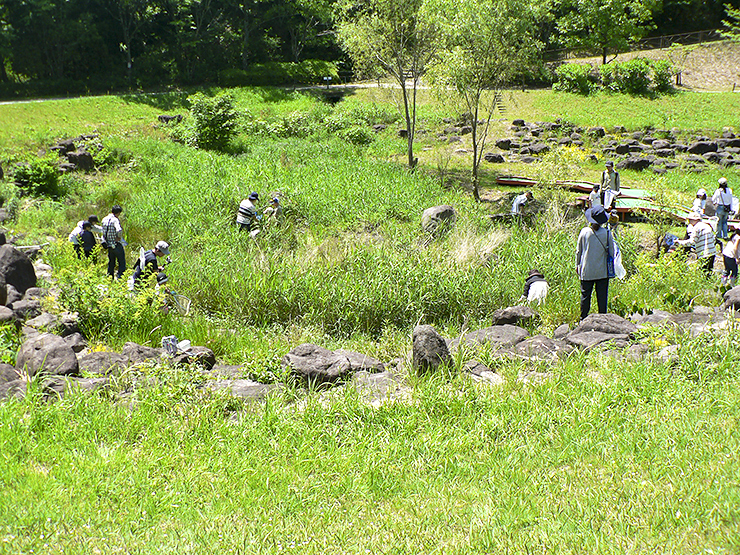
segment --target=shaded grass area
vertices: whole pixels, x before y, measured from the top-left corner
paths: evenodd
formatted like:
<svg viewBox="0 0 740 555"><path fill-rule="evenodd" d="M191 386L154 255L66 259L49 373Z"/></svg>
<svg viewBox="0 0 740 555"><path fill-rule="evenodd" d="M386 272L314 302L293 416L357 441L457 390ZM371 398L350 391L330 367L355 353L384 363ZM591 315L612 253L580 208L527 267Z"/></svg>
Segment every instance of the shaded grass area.
<svg viewBox="0 0 740 555"><path fill-rule="evenodd" d="M411 405L391 404L374 411L361 404L351 389L327 406L312 394L296 407L276 398L262 406L245 407L234 420L227 417L240 403L197 391L188 374L157 374L165 383L153 389L136 389L127 407L96 396L75 396L56 403L12 402L0 405L0 492L0 537L8 552L124 552L361 553L484 553L503 550L525 552L533 548L566 553L656 552L660 553L733 552L738 548L738 425L737 350L729 344L709 340L684 346L686 360L674 368L648 362L616 364L598 356L574 359L558 366L551 380L536 388L515 382L520 364L501 367L510 384L500 389L479 389L460 376L449 383L431 377L415 381ZM601 374L598 382L584 374L584 367ZM698 377L693 373L699 363L708 373Z"/></svg>

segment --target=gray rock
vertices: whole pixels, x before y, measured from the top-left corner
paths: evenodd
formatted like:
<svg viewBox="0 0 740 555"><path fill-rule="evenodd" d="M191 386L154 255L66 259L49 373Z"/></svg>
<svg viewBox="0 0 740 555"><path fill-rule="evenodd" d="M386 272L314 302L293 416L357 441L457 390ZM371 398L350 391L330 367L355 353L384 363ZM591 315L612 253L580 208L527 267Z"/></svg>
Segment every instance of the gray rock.
<svg viewBox="0 0 740 555"><path fill-rule="evenodd" d="M357 390L359 395L364 401L372 406L377 407L385 403L398 400L405 400L410 396L409 389L399 377L392 373L387 371L376 373L362 371L353 375L351 383Z"/></svg>
<svg viewBox="0 0 740 555"><path fill-rule="evenodd" d="M456 220L456 212L453 206L447 205L442 205L429 208L423 211L421 219L422 229L427 233L434 234L439 232L446 231L453 228Z"/></svg>
<svg viewBox="0 0 740 555"><path fill-rule="evenodd" d="M531 308L525 305L520 305L496 310L492 316L492 322L494 326L508 324L518 324L523 321L530 320L534 317L534 313Z"/></svg>
<svg viewBox="0 0 740 555"><path fill-rule="evenodd" d="M24 296L11 284L6 284L6 303L4 303L6 306L21 300Z"/></svg>
<svg viewBox="0 0 740 555"><path fill-rule="evenodd" d="M40 300L46 295L46 291L40 287L31 287L26 290L23 298L27 300L35 299Z"/></svg>
<svg viewBox="0 0 740 555"><path fill-rule="evenodd" d="M569 353L573 350L572 346L561 340L553 339L543 335L538 335L526 339L522 341L515 346L515 352L520 355L525 356L530 358L550 360Z"/></svg>
<svg viewBox="0 0 740 555"><path fill-rule="evenodd" d="M171 362L174 366L183 366L196 364L206 370L210 370L216 364L216 357L212 350L206 347L200 346L194 346L189 349L172 357Z"/></svg>
<svg viewBox="0 0 740 555"><path fill-rule="evenodd" d="M18 353L16 367L19 371L24 371L31 377L43 370L46 374L67 375L74 375L78 373L79 367L76 355L72 349L61 337L46 332L34 338L30 338L21 345Z"/></svg>
<svg viewBox="0 0 740 555"><path fill-rule="evenodd" d="M515 326L506 324L481 329L467 334L460 341L463 345L471 347L488 344L495 348L512 347L529 336L529 332L525 329Z"/></svg>
<svg viewBox="0 0 740 555"><path fill-rule="evenodd" d="M484 154L484 160L490 163L504 163L505 159L503 155L496 153L489 153L491 152Z"/></svg>
<svg viewBox="0 0 740 555"><path fill-rule="evenodd" d="M30 320L26 321L25 325L42 331L46 331L50 333L56 333L60 327L60 321L58 317L49 313L43 313Z"/></svg>
<svg viewBox="0 0 740 555"><path fill-rule="evenodd" d="M529 150L531 154L536 155L541 155L545 154L550 151L550 147L545 143L540 142L530 145Z"/></svg>
<svg viewBox="0 0 740 555"><path fill-rule="evenodd" d="M244 366L236 365L216 364L208 371L209 375L233 379L244 377L247 370Z"/></svg>
<svg viewBox="0 0 740 555"><path fill-rule="evenodd" d="M627 169L631 170L640 171L644 170L651 166L652 162L649 158L629 157L621 161L616 164L617 169Z"/></svg>
<svg viewBox="0 0 740 555"><path fill-rule="evenodd" d="M591 314L581 321L571 333L571 335L589 331L596 331L608 334L620 334L629 335L633 334L637 331L637 327L634 323L615 314L607 313L605 314Z"/></svg>
<svg viewBox="0 0 740 555"><path fill-rule="evenodd" d="M63 376L51 376L43 380L41 384L44 397L48 400L60 399L74 392L93 392L105 387L109 384L108 378L104 377L90 378L86 378Z"/></svg>
<svg viewBox="0 0 740 555"><path fill-rule="evenodd" d="M736 286L731 289L725 292L723 296L724 302L724 307L727 309L740 310L740 286Z"/></svg>
<svg viewBox="0 0 740 555"><path fill-rule="evenodd" d="M12 365L0 362L0 384L6 383L20 379L21 375Z"/></svg>
<svg viewBox="0 0 740 555"><path fill-rule="evenodd" d="M508 138L503 138L505 139L501 139L497 140L495 144L497 148L501 149L502 150L510 150L512 142L512 140Z"/></svg>
<svg viewBox="0 0 740 555"><path fill-rule="evenodd" d="M127 359L129 364L138 364L148 360L159 361L163 353L162 348L155 348L144 346L131 342L127 342L120 353Z"/></svg>
<svg viewBox="0 0 740 555"><path fill-rule="evenodd" d="M581 349L589 350L595 347L609 342L613 342L613 347L619 348L628 346L630 339L629 335L623 334L618 334L606 333L599 331L585 331L576 333L574 329L565 339L566 343Z"/></svg>
<svg viewBox="0 0 740 555"><path fill-rule="evenodd" d="M12 397L13 398L21 399L25 397L27 389L27 381L24 379L16 379L16 380L1 384L0 385L0 401L2 401Z"/></svg>
<svg viewBox="0 0 740 555"><path fill-rule="evenodd" d="M690 313L684 313L673 315L667 319L667 322L680 327L687 327L693 324L706 324L710 320L712 315L705 313L688 312Z"/></svg>
<svg viewBox="0 0 740 555"><path fill-rule="evenodd" d="M16 316L12 309L4 306L0 306L0 323L12 322L17 320Z"/></svg>
<svg viewBox="0 0 740 555"><path fill-rule="evenodd" d="M95 374L108 374L117 373L127 367L130 360L125 356L116 352L100 351L88 353L78 358L80 372Z"/></svg>
<svg viewBox="0 0 740 555"><path fill-rule="evenodd" d="M340 355L314 344L302 344L289 351L282 359L281 364L283 368L288 370L295 376L310 384L335 383L343 380L350 371L351 367L349 360L344 356Z"/></svg>
<svg viewBox="0 0 740 555"><path fill-rule="evenodd" d="M36 286L36 276L33 264L29 257L21 251L9 244L0 245L0 277L2 277L7 285L11 285L22 295L30 288Z"/></svg>
<svg viewBox="0 0 740 555"><path fill-rule="evenodd" d="M80 333L75 333L63 337L66 343L72 348L75 353L79 353L84 350L88 346L86 341Z"/></svg>
<svg viewBox="0 0 740 555"><path fill-rule="evenodd" d="M444 339L432 326L426 325L419 325L414 328L412 336L412 356L413 366L417 373L423 373L436 371L441 366L448 366L452 364L452 359L446 343Z"/></svg>
<svg viewBox="0 0 740 555"><path fill-rule="evenodd" d="M650 314L646 315L636 314L632 315L630 318L634 323L639 324L658 324L663 322L671 317L673 315L669 312L660 310L655 310Z"/></svg>
<svg viewBox="0 0 740 555"><path fill-rule="evenodd" d="M349 360L351 368L350 371L353 373L362 371L370 373L384 372L386 369L384 364L380 361L370 356L352 351L342 349L338 349L334 353L344 356Z"/></svg>
<svg viewBox="0 0 740 555"><path fill-rule="evenodd" d="M687 151L691 154L701 155L710 152L716 152L718 148L717 142L713 141L697 141L688 146Z"/></svg>
<svg viewBox="0 0 740 555"><path fill-rule="evenodd" d="M554 330L553 335L553 339L562 339L570 333L570 328L568 324L562 324Z"/></svg>
<svg viewBox="0 0 740 555"><path fill-rule="evenodd" d="M245 379L220 379L216 380L210 380L205 384L205 388L212 391L225 391L232 396L247 400L256 401L264 400L270 394L280 390L281 386L274 384L264 384Z"/></svg>
<svg viewBox="0 0 740 555"><path fill-rule="evenodd" d="M12 309L17 318L23 320L29 318L35 318L41 314L41 306L39 301L35 299L27 300L21 299L23 300L15 301L7 306Z"/></svg>

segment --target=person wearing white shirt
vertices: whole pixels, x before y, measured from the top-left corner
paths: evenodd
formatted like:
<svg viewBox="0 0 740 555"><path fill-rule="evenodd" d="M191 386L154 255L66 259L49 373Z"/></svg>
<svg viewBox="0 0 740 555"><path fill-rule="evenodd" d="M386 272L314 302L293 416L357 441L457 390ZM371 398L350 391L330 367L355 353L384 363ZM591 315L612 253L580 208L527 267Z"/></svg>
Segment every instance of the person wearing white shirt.
<svg viewBox="0 0 740 555"><path fill-rule="evenodd" d="M727 185L727 179L723 177L718 180L719 186L712 197L712 201L716 208L716 212L718 219L716 238L720 239L728 239L728 220L729 216L732 212L732 208L733 198L732 191Z"/></svg>
<svg viewBox="0 0 740 555"><path fill-rule="evenodd" d="M705 189L701 188L697 192L696 197L693 202L692 211L703 215L705 208L707 200L707 194Z"/></svg>
<svg viewBox="0 0 740 555"><path fill-rule="evenodd" d="M515 214L518 215L522 213L522 207L529 201L533 200L533 196L530 190L526 192L515 197L512 205L511 214Z"/></svg>

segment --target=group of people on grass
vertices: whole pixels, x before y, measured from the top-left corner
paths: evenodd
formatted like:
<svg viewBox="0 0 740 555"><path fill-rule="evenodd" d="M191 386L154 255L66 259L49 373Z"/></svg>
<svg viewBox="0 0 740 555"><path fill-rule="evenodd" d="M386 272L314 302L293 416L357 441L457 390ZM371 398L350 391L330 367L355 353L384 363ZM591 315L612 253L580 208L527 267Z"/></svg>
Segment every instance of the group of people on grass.
<svg viewBox="0 0 740 555"><path fill-rule="evenodd" d="M247 231L254 234L257 231L256 226L258 222L264 218L265 224L278 224L282 217L282 208L278 197L273 197L270 202L261 215L258 214L257 205L259 201L259 194L253 191L247 198L241 201L237 211L236 222L240 231Z"/></svg>

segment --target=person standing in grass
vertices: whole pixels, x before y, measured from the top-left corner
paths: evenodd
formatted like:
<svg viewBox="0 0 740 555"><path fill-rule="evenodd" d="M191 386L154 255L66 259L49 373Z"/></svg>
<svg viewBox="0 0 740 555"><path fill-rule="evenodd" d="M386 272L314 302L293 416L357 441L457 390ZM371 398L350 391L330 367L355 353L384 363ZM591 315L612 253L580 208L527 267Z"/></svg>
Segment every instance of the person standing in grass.
<svg viewBox="0 0 740 555"><path fill-rule="evenodd" d="M242 200L238 208L236 221L240 231L250 231L252 224L258 220L256 205L259 199L258 192L252 192L247 199Z"/></svg>
<svg viewBox="0 0 740 555"><path fill-rule="evenodd" d="M726 243L722 251L725 270L723 273L722 280L723 285L730 285L734 286L737 280L738 274L738 247L740 244L740 231L734 230L728 241Z"/></svg>
<svg viewBox="0 0 740 555"><path fill-rule="evenodd" d="M687 218L688 225L686 229L690 229L690 236L686 239L677 241L678 245L689 246L693 246L698 261L702 269L707 277L711 277L716 256L715 235L710 225L701 219L701 214L692 211Z"/></svg>
<svg viewBox="0 0 740 555"><path fill-rule="evenodd" d="M122 209L120 205L114 205L111 210L111 213L106 216L101 223L103 234L103 240L108 250L108 256L109 260L107 273L111 278L115 277L120 278L126 270L126 262L123 237L123 230L119 219ZM116 266L118 266L118 270L116 274Z"/></svg>
<svg viewBox="0 0 740 555"><path fill-rule="evenodd" d="M705 189L701 188L697 192L696 197L693 202L692 208L692 212L696 212L703 215L704 213L707 200L707 194Z"/></svg>
<svg viewBox="0 0 740 555"><path fill-rule="evenodd" d="M620 175L614 168L614 163L611 161L605 161L605 169L602 173L601 180L601 190L611 190L614 196L619 195L621 186L620 185Z"/></svg>
<svg viewBox="0 0 740 555"><path fill-rule="evenodd" d="M102 235L102 227L98 223L98 217L95 215L90 215L88 219L79 221L71 233L69 234L68 239L73 245L78 258L81 258L83 251L85 256L89 256L96 242L93 233L94 232ZM86 237L88 241L88 245L86 246L82 243L83 223L90 223L89 229L90 235ZM90 247L89 242L91 237L93 243Z"/></svg>
<svg viewBox="0 0 740 555"><path fill-rule="evenodd" d="M728 220L729 216L732 212L732 208L733 198L732 191L727 185L727 178L723 177L718 180L718 187L712 197L712 201L716 209L716 214L718 218L716 239L728 239Z"/></svg>
<svg viewBox="0 0 740 555"><path fill-rule="evenodd" d="M580 316L582 320L590 313L592 294L595 287L599 314L607 312L609 278L608 269L608 256L614 257L615 253L614 243L606 226L609 216L602 206L586 209L585 216L590 225L582 229L578 238L576 256L576 271L579 276L581 287Z"/></svg>

